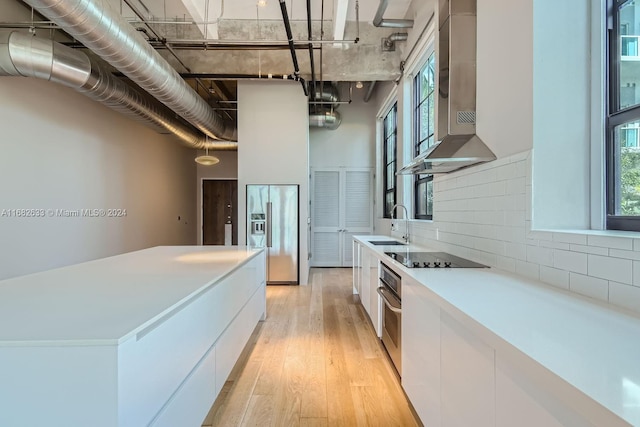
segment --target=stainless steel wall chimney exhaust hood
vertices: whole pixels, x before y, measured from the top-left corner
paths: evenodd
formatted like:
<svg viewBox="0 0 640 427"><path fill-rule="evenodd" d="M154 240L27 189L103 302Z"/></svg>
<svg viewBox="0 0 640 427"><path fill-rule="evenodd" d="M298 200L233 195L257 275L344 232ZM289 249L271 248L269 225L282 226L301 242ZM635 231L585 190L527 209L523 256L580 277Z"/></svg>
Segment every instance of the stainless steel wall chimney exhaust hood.
<svg viewBox="0 0 640 427"><path fill-rule="evenodd" d="M438 19L439 30L436 46L436 65L437 69L435 111L435 137L438 142L400 170L397 174L435 174L451 172L461 168L497 159L493 153L476 134L476 0L439 0Z"/></svg>

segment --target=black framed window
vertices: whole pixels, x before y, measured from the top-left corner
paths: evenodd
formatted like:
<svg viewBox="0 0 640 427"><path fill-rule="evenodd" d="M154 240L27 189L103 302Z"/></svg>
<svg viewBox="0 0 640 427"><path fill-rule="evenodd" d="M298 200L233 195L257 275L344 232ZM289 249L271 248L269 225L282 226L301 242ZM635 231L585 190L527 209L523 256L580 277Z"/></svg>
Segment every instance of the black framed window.
<svg viewBox="0 0 640 427"><path fill-rule="evenodd" d="M606 142L607 166L607 229L640 231L640 6L631 0L608 0L607 10L608 62L608 98Z"/></svg>
<svg viewBox="0 0 640 427"><path fill-rule="evenodd" d="M426 62L414 79L413 89L414 93L414 133L414 156L418 156L435 143L435 113L434 109L435 97L435 54L431 54ZM414 183L414 219L433 219L433 175L416 175Z"/></svg>
<svg viewBox="0 0 640 427"><path fill-rule="evenodd" d="M397 160L397 102L385 116L383 122L383 138L384 136L383 147L384 176L383 193L384 207L383 218L391 218L391 211L396 202L396 182Z"/></svg>

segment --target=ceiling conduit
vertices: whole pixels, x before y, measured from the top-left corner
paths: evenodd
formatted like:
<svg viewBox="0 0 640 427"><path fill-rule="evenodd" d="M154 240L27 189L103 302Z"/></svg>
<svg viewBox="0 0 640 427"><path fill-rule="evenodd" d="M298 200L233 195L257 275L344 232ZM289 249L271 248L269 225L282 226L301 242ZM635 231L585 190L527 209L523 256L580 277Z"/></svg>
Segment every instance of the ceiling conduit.
<svg viewBox="0 0 640 427"><path fill-rule="evenodd" d="M49 40L35 37L30 34L15 31L11 32L0 32L0 75L32 77L54 82L72 88L88 97L132 118L143 123L161 133L169 132L175 135L187 146L198 149L237 150L237 142L207 141L204 135L189 125L177 120L172 112L152 98L147 97L114 76L102 66L82 52Z"/></svg>
<svg viewBox="0 0 640 427"><path fill-rule="evenodd" d="M25 0L26 3L63 29L70 35L124 74L150 94L211 138L218 140L237 141L237 129L234 124L224 121L180 76L165 59L160 56L141 34L118 13L110 8L106 0Z"/></svg>

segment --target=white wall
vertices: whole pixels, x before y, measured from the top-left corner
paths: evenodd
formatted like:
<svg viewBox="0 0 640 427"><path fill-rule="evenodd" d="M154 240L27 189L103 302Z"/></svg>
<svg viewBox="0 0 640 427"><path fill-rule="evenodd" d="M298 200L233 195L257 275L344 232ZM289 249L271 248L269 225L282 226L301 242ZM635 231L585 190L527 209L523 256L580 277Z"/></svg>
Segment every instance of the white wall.
<svg viewBox="0 0 640 427"><path fill-rule="evenodd" d="M367 103L363 101L365 87L361 90L354 89L352 104L341 105L338 110L342 116L342 124L335 130L330 130L319 128L311 128L309 133L310 143L310 161L311 167L375 167L375 143L376 139L375 124L376 106L374 101Z"/></svg>
<svg viewBox="0 0 640 427"><path fill-rule="evenodd" d="M218 164L211 166L206 166L197 164L196 191L197 196L196 207L196 213L198 230L197 231L197 238L198 244L202 244L202 186L203 180L209 179L228 180L238 179L238 156L236 151L209 151L209 154L217 157L221 160ZM204 150L198 150L196 155L195 150L193 156L206 154ZM241 227L239 220L237 226Z"/></svg>
<svg viewBox="0 0 640 427"><path fill-rule="evenodd" d="M529 150L533 144L533 0L524 0L509 2L498 0L479 0L477 12L477 133L499 158Z"/></svg>
<svg viewBox="0 0 640 427"><path fill-rule="evenodd" d="M238 81L238 156L239 242L246 242L246 184L299 184L300 218L299 224L300 236L300 284L307 284L309 266L308 257L309 247L308 227L309 209L309 124L307 99L299 83L287 81Z"/></svg>
<svg viewBox="0 0 640 427"><path fill-rule="evenodd" d="M597 51L591 51L591 22L589 6L582 0L570 0L559 2L551 0L536 0L534 8L534 53L533 118L534 122L533 141L534 152L533 163L533 197L536 202L532 220L534 228L590 228L590 137L591 55L599 55Z"/></svg>
<svg viewBox="0 0 640 427"><path fill-rule="evenodd" d="M196 229L193 151L182 147L174 139L159 134L69 89L48 82L16 77L1 77L0 82L0 127L1 131L0 172L0 213L5 209L45 209L45 218L18 218L0 215L0 279L6 278L158 245L195 244ZM49 217L49 209L127 209L126 218Z"/></svg>

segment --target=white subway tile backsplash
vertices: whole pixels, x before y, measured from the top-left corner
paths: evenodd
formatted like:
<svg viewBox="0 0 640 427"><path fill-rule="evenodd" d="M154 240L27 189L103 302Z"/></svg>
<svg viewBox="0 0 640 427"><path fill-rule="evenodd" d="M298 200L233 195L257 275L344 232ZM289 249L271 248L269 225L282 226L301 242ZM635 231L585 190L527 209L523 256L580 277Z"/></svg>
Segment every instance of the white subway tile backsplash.
<svg viewBox="0 0 640 427"><path fill-rule="evenodd" d="M513 258L498 256L497 258L497 262L496 267L502 270L514 273L516 272L516 260Z"/></svg>
<svg viewBox="0 0 640 427"><path fill-rule="evenodd" d="M496 172L496 180L501 181L505 181L520 176L517 173L517 163L509 163L495 168Z"/></svg>
<svg viewBox="0 0 640 427"><path fill-rule="evenodd" d="M491 211L475 211L473 217L473 223L484 225L505 225L505 212L501 211L489 212Z"/></svg>
<svg viewBox="0 0 640 427"><path fill-rule="evenodd" d="M576 252L586 253L607 256L609 252L609 248L582 245L572 244L570 246L570 250Z"/></svg>
<svg viewBox="0 0 640 427"><path fill-rule="evenodd" d="M609 302L611 303L637 312L640 311L640 287L637 287L625 284L614 282L609 282Z"/></svg>
<svg viewBox="0 0 640 427"><path fill-rule="evenodd" d="M498 255L505 255L505 242L491 239L481 238L476 238L474 244L474 248L485 252L489 252Z"/></svg>
<svg viewBox="0 0 640 427"><path fill-rule="evenodd" d="M516 263L516 273L532 279L539 280L540 276L540 267L538 264L517 260Z"/></svg>
<svg viewBox="0 0 640 427"><path fill-rule="evenodd" d="M515 243L505 242L505 253L510 257L512 257L518 260L526 261L526 245L522 243Z"/></svg>
<svg viewBox="0 0 640 427"><path fill-rule="evenodd" d="M608 280L631 284L633 280L633 262L630 260L588 254L588 275Z"/></svg>
<svg viewBox="0 0 640 427"><path fill-rule="evenodd" d="M578 273L586 274L588 270L588 261L587 254L578 253L564 250L554 250L553 266L556 268Z"/></svg>
<svg viewBox="0 0 640 427"><path fill-rule="evenodd" d="M526 160L531 158L531 151L525 151L511 155L508 159L508 161L513 162L517 162Z"/></svg>
<svg viewBox="0 0 640 427"><path fill-rule="evenodd" d="M553 240L559 242L582 245L587 245L587 236L585 235L557 232L553 232Z"/></svg>
<svg viewBox="0 0 640 427"><path fill-rule="evenodd" d="M470 259L483 264L490 266L495 266L497 262L497 255L492 253L482 251L474 249L469 249L468 255Z"/></svg>
<svg viewBox="0 0 640 427"><path fill-rule="evenodd" d="M527 162L526 160L521 160L523 161L518 161L514 163L515 167L515 176L518 177L528 177ZM526 182L530 182L529 178Z"/></svg>
<svg viewBox="0 0 640 427"><path fill-rule="evenodd" d="M571 244L552 241L540 240L537 244L541 247L557 249L570 250L570 249Z"/></svg>
<svg viewBox="0 0 640 427"><path fill-rule="evenodd" d="M640 261L634 261L633 264L633 285L638 286L640 286Z"/></svg>
<svg viewBox="0 0 640 427"><path fill-rule="evenodd" d="M615 236L605 233L560 232L531 230L532 218L532 150L451 174L435 177L434 210L434 221L411 221L411 231L413 242L422 244L552 285L640 312L640 239L632 235Z"/></svg>
<svg viewBox="0 0 640 427"><path fill-rule="evenodd" d="M554 250L537 246L527 246L527 262L539 264L545 266L553 266L553 251Z"/></svg>
<svg viewBox="0 0 640 427"><path fill-rule="evenodd" d="M506 242L525 243L525 235L526 233L524 227L498 227L496 234L496 238Z"/></svg>
<svg viewBox="0 0 640 427"><path fill-rule="evenodd" d="M608 281L571 272L570 275L570 290L574 292L603 301L608 301Z"/></svg>
<svg viewBox="0 0 640 427"><path fill-rule="evenodd" d="M561 288L569 290L569 273L568 271L545 266L540 266L540 280L548 284Z"/></svg>
<svg viewBox="0 0 640 427"><path fill-rule="evenodd" d="M588 235L587 238L589 246L595 246L611 248L627 250L633 250L633 239L628 238L624 237L602 236L596 235Z"/></svg>
<svg viewBox="0 0 640 427"><path fill-rule="evenodd" d="M505 214L505 225L514 227L521 226L525 221L525 211L508 211L503 214Z"/></svg>
<svg viewBox="0 0 640 427"><path fill-rule="evenodd" d="M506 190L506 194L525 194L526 190L526 186L525 177L518 177L507 181Z"/></svg>
<svg viewBox="0 0 640 427"><path fill-rule="evenodd" d="M609 249L608 252L610 257L629 259L636 260L640 260L640 252L636 251L631 251L616 249Z"/></svg>
<svg viewBox="0 0 640 427"><path fill-rule="evenodd" d="M539 231L534 230L527 233L527 238L530 239L553 241L553 233L549 232Z"/></svg>

